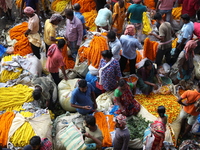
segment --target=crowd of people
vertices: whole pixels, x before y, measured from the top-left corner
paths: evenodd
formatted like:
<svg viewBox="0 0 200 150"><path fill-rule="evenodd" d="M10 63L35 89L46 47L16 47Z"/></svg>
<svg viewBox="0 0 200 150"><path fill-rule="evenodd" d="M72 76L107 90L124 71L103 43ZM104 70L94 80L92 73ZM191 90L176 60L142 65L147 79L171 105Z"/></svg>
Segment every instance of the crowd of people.
<svg viewBox="0 0 200 150"><path fill-rule="evenodd" d="M155 11L144 5L146 1L138 0L133 0L129 1L121 0L110 0L99 2L101 1L95 0L98 13L94 22L98 32L106 31L106 37L109 48L101 52L101 58L99 67L95 73L88 72L85 79L80 79L76 88L72 91L70 102L77 112L85 116L83 133L84 139L88 149L101 149L103 136L101 131L96 124L95 117L91 115L97 108L96 97L105 92L110 91L114 91L114 104L119 106L116 112L116 131L113 143L114 150L127 150L130 137L129 129L126 126L127 118L133 115L137 115L141 108L140 104L134 97L137 88L141 93L147 96L163 84L159 74L159 70L165 62L175 70L176 69L176 76L172 80L173 84L177 85L184 80L184 83L191 79L194 83L192 76L194 69L193 59L195 54L200 54L199 48L200 44L200 23L196 22L200 19L200 2L197 0L178 0L178 4L182 6L181 18L183 25L179 32L175 31L172 26L172 10L177 1L175 0L155 0ZM62 79L59 76L59 69L63 72L64 80L68 80L62 54L63 47L67 45L71 53L71 57L75 62L77 59L78 51L81 45L85 40L89 27L85 26L86 21L80 12L81 6L77 3L73 5L71 9L65 9L65 15L63 16L54 12L49 19L46 19L43 29L41 28L39 15L40 13L39 0L22 0L20 12L20 16L23 17L23 12L28 18L28 29L24 34L28 39L32 49L33 54L39 59L41 59L40 51L42 40L45 44L47 61L46 64L47 71L51 74L51 78L45 76L41 77L36 77L31 81L34 86L33 99L39 101L42 108L48 108L54 111L57 100L57 87ZM153 13L152 20L155 20L155 25L159 32L150 32L149 35L155 37L159 42L155 62L149 59L145 60L141 67L136 69L137 50L143 49L142 30L143 26L142 21L143 13L147 11ZM177 102L183 105L180 115L182 125L181 128L181 137L187 136L199 114L196 110L195 104L200 97L200 83L198 82L196 90L192 89L184 88L185 92L181 95L177 95L178 97ZM157 110L159 117L150 125L149 130L155 137L150 149L153 150L157 149L161 150L165 136L167 120L166 109L164 106L159 106ZM52 150L52 144L46 139L41 139L37 135L30 139L30 145L25 146L23 150L41 150L45 147ZM56 29L63 19L66 19L65 32L62 39L57 39ZM129 75L136 74L138 78L137 84L130 83L125 80L125 69L129 68ZM0 4L0 8L11 17L10 7L3 9L3 0ZM172 40L177 37L178 38L174 52L172 54ZM43 30L43 35L39 34ZM90 78L94 78L93 82ZM98 33L97 36L102 36ZM181 101L186 98L186 101Z"/></svg>

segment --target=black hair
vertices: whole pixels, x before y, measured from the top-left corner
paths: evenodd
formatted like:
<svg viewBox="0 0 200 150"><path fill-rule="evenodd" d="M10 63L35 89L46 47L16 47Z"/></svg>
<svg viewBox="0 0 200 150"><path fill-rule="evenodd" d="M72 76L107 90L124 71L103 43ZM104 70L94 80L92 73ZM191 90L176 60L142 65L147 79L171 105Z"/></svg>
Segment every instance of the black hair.
<svg viewBox="0 0 200 150"><path fill-rule="evenodd" d="M104 8L106 8L110 9L110 4L106 4L105 3Z"/></svg>
<svg viewBox="0 0 200 150"><path fill-rule="evenodd" d="M166 110L165 111L165 107L163 106L159 106L157 110L158 113L161 118L162 118L166 115L164 115Z"/></svg>
<svg viewBox="0 0 200 150"><path fill-rule="evenodd" d="M58 41L58 45L57 43L59 49L63 48L66 43L64 39L59 39Z"/></svg>
<svg viewBox="0 0 200 150"><path fill-rule="evenodd" d="M110 32L109 31L107 35L108 39L116 39L116 33L112 30Z"/></svg>
<svg viewBox="0 0 200 150"><path fill-rule="evenodd" d="M82 79L78 81L78 87L83 88L87 87L87 81L84 79Z"/></svg>
<svg viewBox="0 0 200 150"><path fill-rule="evenodd" d="M198 85L198 88L200 88L200 80L197 85Z"/></svg>
<svg viewBox="0 0 200 150"><path fill-rule="evenodd" d="M32 95L34 99L35 100L39 100L41 96L41 90L37 89L35 89L32 94Z"/></svg>
<svg viewBox="0 0 200 150"><path fill-rule="evenodd" d="M41 138L38 136L33 136L30 140L30 145L34 147L40 145L41 143Z"/></svg>
<svg viewBox="0 0 200 150"><path fill-rule="evenodd" d="M120 79L118 83L118 84L120 87L124 86L127 82L125 79Z"/></svg>
<svg viewBox="0 0 200 150"><path fill-rule="evenodd" d="M65 11L65 15L68 16L74 16L73 10L71 9L66 9Z"/></svg>
<svg viewBox="0 0 200 150"><path fill-rule="evenodd" d="M144 66L145 70L148 66L152 65L152 62L150 60L146 60L144 64Z"/></svg>
<svg viewBox="0 0 200 150"><path fill-rule="evenodd" d="M79 3L75 3L73 6L74 10L78 11L82 8L81 7Z"/></svg>
<svg viewBox="0 0 200 150"><path fill-rule="evenodd" d="M96 125L96 121L95 117L91 115L87 115L84 120L85 120L86 124L91 126L95 126Z"/></svg>
<svg viewBox="0 0 200 150"><path fill-rule="evenodd" d="M108 58L112 58L113 56L112 52L110 51L112 50L104 50L106 51L102 51L101 54L103 57Z"/></svg>
<svg viewBox="0 0 200 150"><path fill-rule="evenodd" d="M183 20L190 21L190 16L187 14L182 14L181 17Z"/></svg>
<svg viewBox="0 0 200 150"><path fill-rule="evenodd" d="M154 15L153 19L156 20L162 20L162 14L158 12Z"/></svg>

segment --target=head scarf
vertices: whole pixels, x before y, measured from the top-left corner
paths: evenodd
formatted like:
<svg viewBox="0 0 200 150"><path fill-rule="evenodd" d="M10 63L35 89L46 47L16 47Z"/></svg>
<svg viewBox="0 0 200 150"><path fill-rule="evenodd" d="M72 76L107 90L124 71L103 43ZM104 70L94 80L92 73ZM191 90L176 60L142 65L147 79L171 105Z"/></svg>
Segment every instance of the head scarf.
<svg viewBox="0 0 200 150"><path fill-rule="evenodd" d="M119 124L122 125L126 125L126 116L121 115L123 114L118 114L120 115L116 116L116 118Z"/></svg>
<svg viewBox="0 0 200 150"><path fill-rule="evenodd" d="M133 36L135 33L135 29L134 25L128 25L126 28L125 32L124 33L125 35L129 35Z"/></svg>
<svg viewBox="0 0 200 150"><path fill-rule="evenodd" d="M186 44L184 48L185 52L185 57L187 61L189 57L189 53L192 52L192 56L194 57L194 50L197 46L197 42L193 40L189 40Z"/></svg>
<svg viewBox="0 0 200 150"><path fill-rule="evenodd" d="M24 13L29 14L33 14L35 12L33 8L31 7L27 7L24 9Z"/></svg>
<svg viewBox="0 0 200 150"><path fill-rule="evenodd" d="M62 20L64 18L59 14L53 14L50 19L50 22L58 20Z"/></svg>

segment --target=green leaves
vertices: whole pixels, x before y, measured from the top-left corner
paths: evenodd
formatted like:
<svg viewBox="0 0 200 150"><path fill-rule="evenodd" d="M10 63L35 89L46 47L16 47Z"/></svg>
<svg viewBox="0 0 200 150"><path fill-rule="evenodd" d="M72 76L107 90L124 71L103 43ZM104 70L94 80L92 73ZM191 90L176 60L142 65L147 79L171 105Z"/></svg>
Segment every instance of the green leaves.
<svg viewBox="0 0 200 150"><path fill-rule="evenodd" d="M150 122L151 124L152 122L144 120L146 119L141 116L133 116L132 118L128 120L128 124L127 125L130 132L130 139L132 140L138 138L142 139L144 134L144 132L148 126Z"/></svg>

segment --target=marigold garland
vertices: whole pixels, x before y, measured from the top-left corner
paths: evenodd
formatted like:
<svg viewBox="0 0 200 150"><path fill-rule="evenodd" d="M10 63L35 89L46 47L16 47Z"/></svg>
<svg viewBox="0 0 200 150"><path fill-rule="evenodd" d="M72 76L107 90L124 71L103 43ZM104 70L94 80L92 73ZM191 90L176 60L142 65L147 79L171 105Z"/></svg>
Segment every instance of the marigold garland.
<svg viewBox="0 0 200 150"><path fill-rule="evenodd" d="M18 54L22 56L24 56L30 53L32 53L32 50L28 39L24 34L25 32L28 28L28 23L26 22L25 22L21 23L21 24L14 27L9 30L10 37L12 40L15 39L17 40L17 43L15 43L14 48L14 54Z"/></svg>
<svg viewBox="0 0 200 150"><path fill-rule="evenodd" d="M96 30L96 26L94 22L95 22L95 18L97 17L97 11L95 10L91 10L90 12L86 12L82 14L84 16L86 24L85 22L85 25L90 28L88 29L91 31L95 31Z"/></svg>
<svg viewBox="0 0 200 150"><path fill-rule="evenodd" d="M57 0L53 2L51 6L52 10L57 12L61 12L64 11L67 5L70 1L71 0Z"/></svg>
<svg viewBox="0 0 200 150"><path fill-rule="evenodd" d="M177 19L180 20L181 19L180 15L181 17L182 6L178 6L180 7L176 7L172 9L172 15L173 19Z"/></svg>
<svg viewBox="0 0 200 150"><path fill-rule="evenodd" d="M148 7L149 8L154 10L155 8L155 1L153 0L144 0L144 5Z"/></svg>
<svg viewBox="0 0 200 150"><path fill-rule="evenodd" d="M95 10L96 8L96 4L94 0L72 0L72 5L76 4L74 3L79 3L81 7L80 12L82 13L86 12L90 12L91 10Z"/></svg>
<svg viewBox="0 0 200 150"><path fill-rule="evenodd" d="M5 147L7 146L8 134L13 120L15 116L16 115L12 112L5 112L4 114L0 115L0 125L1 123L0 128L0 142L4 148Z"/></svg>
<svg viewBox="0 0 200 150"><path fill-rule="evenodd" d="M94 116L96 119L96 124L97 124L99 128L102 132L104 138L103 139L102 146L104 147L108 147L112 146L112 141L110 133L111 132L115 130L115 122L113 121L114 115L106 115L102 113L104 112L96 112L94 115Z"/></svg>
<svg viewBox="0 0 200 150"><path fill-rule="evenodd" d="M108 46L106 38L105 38L101 36L96 36L96 34L90 43L90 46L86 48L87 47L81 47L78 52L79 56L80 56L80 60L86 60L87 58L88 62L88 66L89 65L91 64L93 67L98 68L100 63L100 59L102 58L101 53L102 51L107 50L108 50Z"/></svg>
<svg viewBox="0 0 200 150"><path fill-rule="evenodd" d="M143 29L142 30L143 34L149 35L148 34L152 31L151 24L150 16L149 18L148 15L149 17L148 12L143 12L142 22L143 24Z"/></svg>
<svg viewBox="0 0 200 150"><path fill-rule="evenodd" d="M32 89L25 85L19 84L18 85L11 87L4 87L0 88L0 101L1 99L0 105L1 103L0 107L0 111L5 110L8 108L16 106L20 106L24 104L22 103L29 102L33 101L33 99L32 95L33 89Z"/></svg>
<svg viewBox="0 0 200 150"><path fill-rule="evenodd" d="M143 49L144 48L143 54L144 58L147 58L153 61L155 60L158 46L158 42L154 41L150 41L149 37L148 39L147 37L144 41Z"/></svg>

